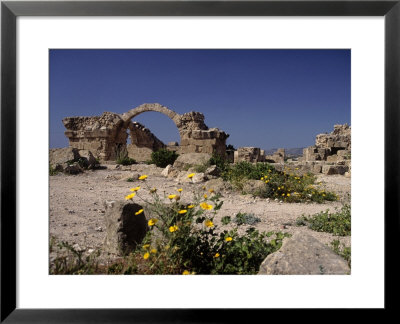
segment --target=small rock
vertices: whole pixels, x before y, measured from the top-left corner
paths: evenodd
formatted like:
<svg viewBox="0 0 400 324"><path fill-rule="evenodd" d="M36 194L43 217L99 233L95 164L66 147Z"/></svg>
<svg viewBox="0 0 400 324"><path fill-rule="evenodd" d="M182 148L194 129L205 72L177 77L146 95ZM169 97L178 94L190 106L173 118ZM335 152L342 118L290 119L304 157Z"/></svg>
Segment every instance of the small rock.
<svg viewBox="0 0 400 324"><path fill-rule="evenodd" d="M99 232L102 232L103 230L101 226L99 228L98 226L95 230Z"/></svg>
<svg viewBox="0 0 400 324"><path fill-rule="evenodd" d="M74 214L76 212L73 210L68 210L69 215L70 214Z"/></svg>

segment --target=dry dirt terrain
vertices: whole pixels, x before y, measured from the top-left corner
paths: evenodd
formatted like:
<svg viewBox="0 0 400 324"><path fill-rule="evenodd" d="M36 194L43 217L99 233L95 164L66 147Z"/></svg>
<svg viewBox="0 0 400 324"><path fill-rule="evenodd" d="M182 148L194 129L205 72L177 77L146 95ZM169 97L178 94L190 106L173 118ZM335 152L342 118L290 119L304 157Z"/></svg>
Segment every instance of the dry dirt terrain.
<svg viewBox="0 0 400 324"><path fill-rule="evenodd" d="M203 187L211 188L208 182L195 184L191 183L179 183L174 179L166 178L161 175L162 169L152 165L140 164L116 168L115 164L103 165L104 169L92 170L76 175L68 175L61 173L49 177L50 193L50 235L83 249L88 253L101 248L105 238L104 203L108 200L123 200L126 195L130 193L129 189L141 185L143 189L132 200L140 205L142 201L140 197L145 199L150 197L145 187L157 188L160 195L177 193L177 188L183 188L181 201L190 203L193 191L204 191ZM327 202L323 204L311 203L286 203L268 199L254 198L249 195L243 195L235 191L216 188L216 191L220 190L224 204L215 219L216 225L220 224L220 220L224 215L233 217L239 212L251 213L262 220L254 225L260 232L279 231L293 234L298 232L310 234L321 242L329 245L331 241L338 239L347 246L351 245L351 237L338 237L331 234L312 231L305 226L300 227L296 226L296 219L303 214L307 216L328 209L334 211L335 207L339 208L350 199L350 178L339 175L321 175L317 179L322 182L320 186L336 193L340 196L340 200L335 202ZM127 182L127 178L135 178L143 173L149 176L144 183L139 181ZM244 232L250 225L242 225L240 230ZM102 257L111 260L113 256Z"/></svg>

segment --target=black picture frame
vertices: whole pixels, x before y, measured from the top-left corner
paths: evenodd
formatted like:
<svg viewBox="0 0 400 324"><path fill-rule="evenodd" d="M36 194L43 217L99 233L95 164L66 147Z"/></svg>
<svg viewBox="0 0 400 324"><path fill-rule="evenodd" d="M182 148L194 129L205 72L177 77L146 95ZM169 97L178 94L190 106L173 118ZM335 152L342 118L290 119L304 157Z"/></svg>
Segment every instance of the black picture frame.
<svg viewBox="0 0 400 324"><path fill-rule="evenodd" d="M1 322L8 323L124 323L173 322L178 323L223 322L236 321L243 312L251 312L251 318L264 318L265 309L213 309L211 317L209 312L199 309L16 309L16 276L16 143L16 46L17 42L16 18L20 16L384 16L385 22L385 168L384 174L385 194L385 310L395 309L397 305L394 298L390 298L399 286L399 279L394 267L389 265L398 255L398 244L391 241L399 235L400 196L399 191L399 160L400 150L399 139L400 113L400 0L362 1L329 1L319 0L309 1L263 0L260 1L78 1L1 1L1 8L1 297Z"/></svg>

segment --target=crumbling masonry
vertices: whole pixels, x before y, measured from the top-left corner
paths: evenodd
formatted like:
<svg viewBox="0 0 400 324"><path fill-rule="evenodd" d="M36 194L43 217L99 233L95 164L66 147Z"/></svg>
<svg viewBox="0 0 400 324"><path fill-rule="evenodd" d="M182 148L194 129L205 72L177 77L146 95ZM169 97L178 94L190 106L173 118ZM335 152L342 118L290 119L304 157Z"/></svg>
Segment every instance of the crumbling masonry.
<svg viewBox="0 0 400 324"><path fill-rule="evenodd" d="M123 114L119 114L110 112L104 112L101 116L85 117L68 117L63 119L63 123L66 128L65 134L69 140L70 147L80 149L90 150L94 155L102 160L111 160L115 159L118 153L125 150L128 152L128 156L138 161L144 161L149 160L152 152L157 150L166 146L146 128L142 125L136 122L130 121L135 117L144 112L151 111L159 112L167 116L174 122L178 129L180 136L180 145L178 151L179 154L190 153L207 153L211 154L215 152L221 155L225 155L226 140L229 135L217 128L208 128L204 122L204 114L197 112L190 112L181 115L157 103L151 104L144 104ZM127 144L127 139L130 134L131 140L131 144Z"/></svg>

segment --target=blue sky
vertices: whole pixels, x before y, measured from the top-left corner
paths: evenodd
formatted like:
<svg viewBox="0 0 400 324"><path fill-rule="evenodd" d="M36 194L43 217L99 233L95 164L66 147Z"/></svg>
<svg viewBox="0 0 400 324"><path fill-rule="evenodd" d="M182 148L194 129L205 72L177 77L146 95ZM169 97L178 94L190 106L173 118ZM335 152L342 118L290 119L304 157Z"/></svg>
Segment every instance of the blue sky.
<svg viewBox="0 0 400 324"><path fill-rule="evenodd" d="M262 149L304 147L313 145L317 134L332 131L334 124L350 123L351 85L351 50L50 50L50 148L68 146L68 141L64 134L63 118L73 116L89 116L100 115L105 111L123 113L144 103L159 103L179 113L199 111L205 115L205 122L208 127L217 127L231 135L226 142L237 147L254 146ZM146 112L133 119L147 126L162 142L179 141L179 134L175 124L167 117L157 112Z"/></svg>

